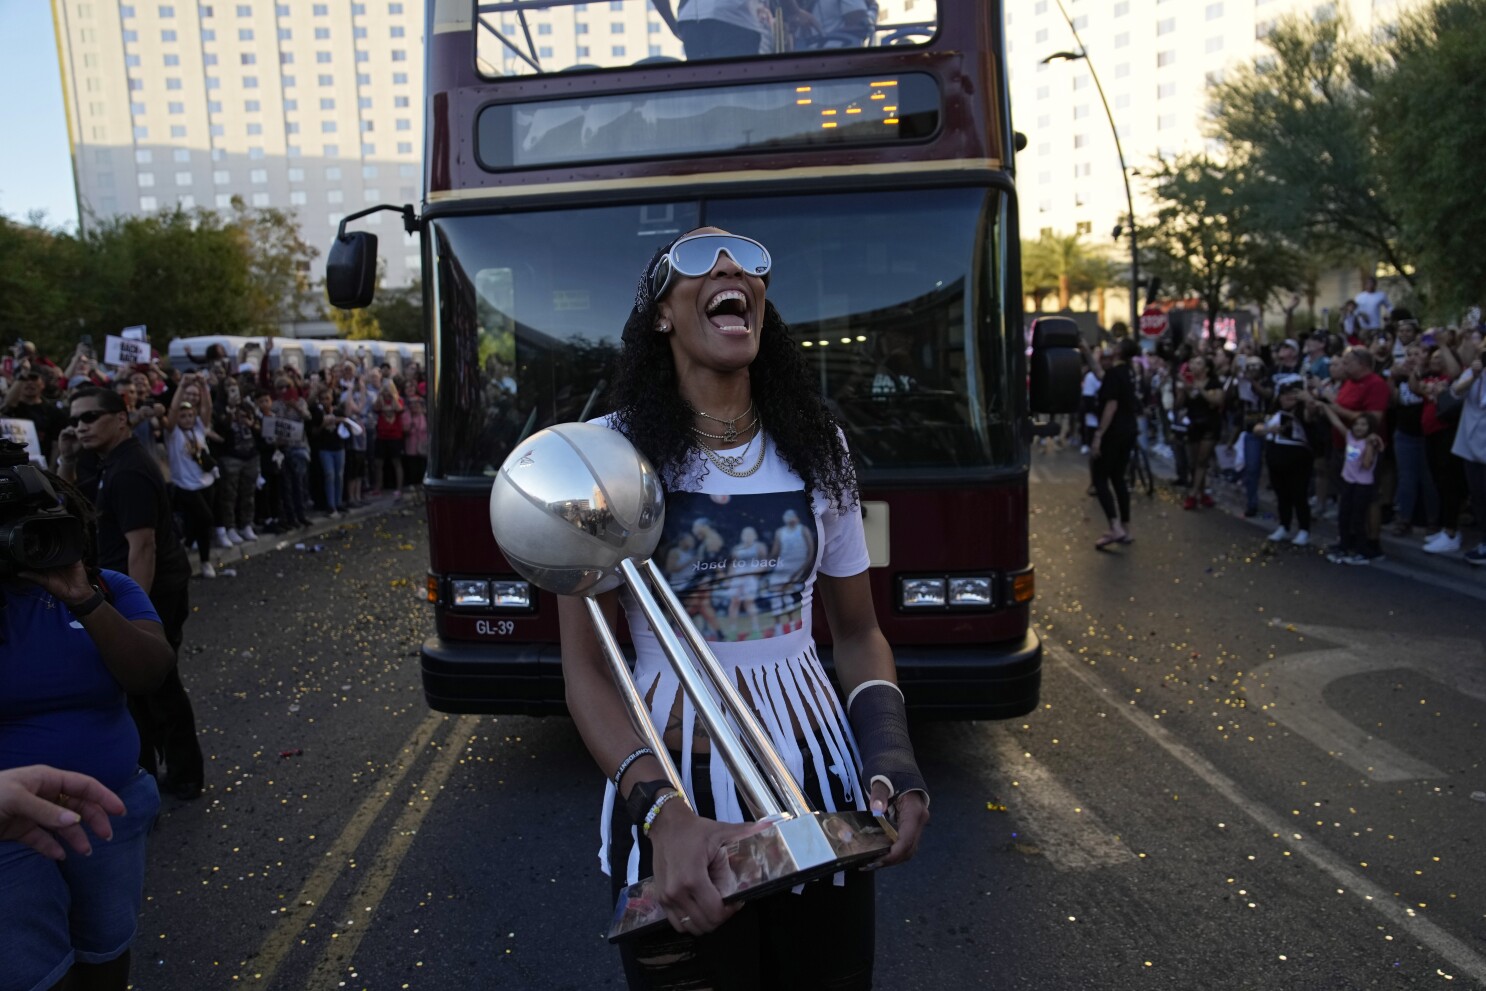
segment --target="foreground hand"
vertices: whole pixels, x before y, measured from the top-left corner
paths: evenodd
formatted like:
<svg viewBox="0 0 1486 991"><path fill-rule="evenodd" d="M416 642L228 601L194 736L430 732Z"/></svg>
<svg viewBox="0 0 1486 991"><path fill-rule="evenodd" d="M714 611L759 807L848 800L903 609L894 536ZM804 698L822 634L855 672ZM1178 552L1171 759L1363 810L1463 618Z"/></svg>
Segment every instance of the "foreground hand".
<svg viewBox="0 0 1486 991"><path fill-rule="evenodd" d="M71 565L42 571L22 571L17 573L19 578L39 585L55 598L69 605L79 605L93 596L94 592L93 586L88 582L86 569L80 560Z"/></svg>
<svg viewBox="0 0 1486 991"><path fill-rule="evenodd" d="M112 839L112 831L108 816L125 814L125 806L118 796L91 777L42 765L0 770L0 840L20 842L55 860L65 859L66 852L53 833L65 840L72 849L84 855L91 853L91 846L82 824L102 839Z"/></svg>
<svg viewBox="0 0 1486 991"><path fill-rule="evenodd" d="M672 800L652 826L653 860L657 898L665 909L671 925L679 932L698 935L713 931L732 917L741 906L724 904L716 882L729 868L722 847L728 843L766 828L758 823L742 824L722 823L698 816L678 800Z"/></svg>
<svg viewBox="0 0 1486 991"><path fill-rule="evenodd" d="M885 856L870 865L870 869L893 866L910 860L916 852L924 828L931 819L925 795L920 791L912 791L891 799L887 786L881 781L873 782L870 808L874 814L882 814L887 811L898 832L898 838Z"/></svg>

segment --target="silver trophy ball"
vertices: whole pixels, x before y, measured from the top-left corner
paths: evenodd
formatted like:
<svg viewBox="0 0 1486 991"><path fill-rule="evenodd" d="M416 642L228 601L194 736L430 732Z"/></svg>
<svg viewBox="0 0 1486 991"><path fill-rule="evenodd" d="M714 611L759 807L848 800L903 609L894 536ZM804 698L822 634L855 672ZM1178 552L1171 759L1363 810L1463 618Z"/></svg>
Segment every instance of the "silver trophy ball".
<svg viewBox="0 0 1486 991"><path fill-rule="evenodd" d="M558 595L593 596L617 587L624 582L617 568L624 559L648 559L661 539L664 516L664 490L651 464L620 432L596 425L572 421L541 430L516 446L497 472L490 496L490 518L493 535L512 568L537 586Z"/></svg>

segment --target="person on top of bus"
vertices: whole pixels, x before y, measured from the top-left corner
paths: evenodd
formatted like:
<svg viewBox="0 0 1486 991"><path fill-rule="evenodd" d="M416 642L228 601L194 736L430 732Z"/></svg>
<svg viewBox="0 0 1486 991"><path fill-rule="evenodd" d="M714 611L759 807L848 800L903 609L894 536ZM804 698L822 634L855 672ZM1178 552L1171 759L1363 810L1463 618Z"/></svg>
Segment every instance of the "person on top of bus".
<svg viewBox="0 0 1486 991"><path fill-rule="evenodd" d="M733 58L759 55L767 41L772 44L772 25L761 19L761 7L753 0L682 0L674 14L670 0L651 0L656 10L675 36L682 40L687 60ZM797 0L785 0L785 11L798 11ZM762 16L768 16L765 8Z"/></svg>
<svg viewBox="0 0 1486 991"><path fill-rule="evenodd" d="M611 379L611 412L597 421L626 435L651 462L667 489L665 530L654 558L675 566L700 520L725 539L723 556L768 522L794 516L812 531L816 553L792 589L774 588L757 602L762 637L726 638L723 630L706 633L814 809L868 809L897 818L898 840L874 867L903 863L913 855L929 818L927 788L912 751L892 652L876 621L867 571L869 563L855 474L846 445L780 315L764 297L771 260L762 244L712 228L701 228L659 250L644 270ZM581 599L559 599L563 668L568 706L591 754L609 779L600 856L615 892L649 874L674 931L627 941L620 950L630 988L728 986L871 987L874 940L873 876L857 869L753 901L744 912L724 903L707 869L723 844L751 832L729 773L639 613L629 616L637 656L635 678L678 765L687 796L677 796L630 721ZM845 706L821 666L811 635L812 598L823 604L835 641L835 669ZM696 559L691 574L669 575L672 585L721 594L730 578L726 563ZM621 601L616 591L597 600L611 622Z"/></svg>

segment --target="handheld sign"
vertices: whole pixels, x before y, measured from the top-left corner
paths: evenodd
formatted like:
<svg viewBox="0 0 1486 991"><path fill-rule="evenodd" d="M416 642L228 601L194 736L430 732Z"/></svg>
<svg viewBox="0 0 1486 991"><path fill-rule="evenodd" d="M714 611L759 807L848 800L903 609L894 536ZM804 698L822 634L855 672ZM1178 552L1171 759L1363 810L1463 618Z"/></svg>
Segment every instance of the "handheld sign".
<svg viewBox="0 0 1486 991"><path fill-rule="evenodd" d="M106 338L105 357L105 364L111 366L129 366L149 362L151 355L151 348L145 341L137 339L128 339L108 334Z"/></svg>
<svg viewBox="0 0 1486 991"><path fill-rule="evenodd" d="M265 438L278 445L286 445L295 444L302 440L304 433L304 424L300 421L282 417L265 416L262 422L262 429Z"/></svg>
<svg viewBox="0 0 1486 991"><path fill-rule="evenodd" d="M32 420L17 418L2 418L0 422L0 439L8 440L26 447L28 456L33 463L44 466L46 463L42 453L37 425Z"/></svg>
<svg viewBox="0 0 1486 991"><path fill-rule="evenodd" d="M147 330L146 325L136 325L123 328L120 335L125 339L143 341L147 339Z"/></svg>

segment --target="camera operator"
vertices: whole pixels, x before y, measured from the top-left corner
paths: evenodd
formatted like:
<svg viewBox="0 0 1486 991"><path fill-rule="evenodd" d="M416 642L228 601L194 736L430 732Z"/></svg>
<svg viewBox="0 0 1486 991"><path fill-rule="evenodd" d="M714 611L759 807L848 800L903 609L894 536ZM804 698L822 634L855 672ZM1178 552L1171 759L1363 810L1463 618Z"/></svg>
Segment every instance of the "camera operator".
<svg viewBox="0 0 1486 991"><path fill-rule="evenodd" d="M86 390L72 398L70 426L59 437L60 467L64 478L78 477L80 488L98 510L97 544L100 564L129 575L144 590L159 613L169 645L178 653L183 639L183 626L189 614L188 585L191 574L189 560L175 531L170 501L156 460L133 436L121 398L105 390ZM154 774L162 757L166 766L161 788L180 799L199 797L205 774L191 705L176 664L172 666L162 685L148 694L131 696L130 705L141 739L140 764Z"/></svg>
<svg viewBox="0 0 1486 991"><path fill-rule="evenodd" d="M146 840L160 804L156 781L138 765L138 735L129 715L126 693L150 693L174 666L174 654L146 594L126 575L92 565L91 509L84 496L60 480L53 482L25 462L24 447L0 444L0 474L12 475L0 516L16 528L36 529L36 536L2 553L4 610L0 610L0 681L7 687L0 701L0 775L33 774L46 764L67 773L68 807L89 813L83 821L103 843L90 843L73 828L70 845L91 855L55 859L61 849L54 843L39 843L34 830L0 830L0 889L5 892L5 924L0 927L0 959L5 960L6 987L75 987L123 989L128 986L129 952L142 902ZM71 789L84 774L116 796L106 823ZM39 780L32 793L57 790ZM40 551L40 558L16 558Z"/></svg>

